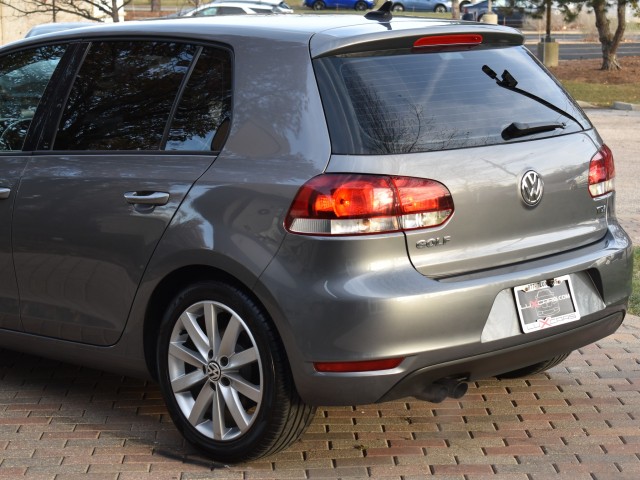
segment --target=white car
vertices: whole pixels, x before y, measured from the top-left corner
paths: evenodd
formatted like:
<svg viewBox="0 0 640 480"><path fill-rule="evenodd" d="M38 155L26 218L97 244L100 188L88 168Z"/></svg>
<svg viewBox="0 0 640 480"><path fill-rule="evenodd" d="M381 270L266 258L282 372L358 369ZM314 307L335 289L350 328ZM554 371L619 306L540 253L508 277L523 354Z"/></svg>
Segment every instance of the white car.
<svg viewBox="0 0 640 480"><path fill-rule="evenodd" d="M262 0L252 1L235 0L231 1L216 1L211 3L205 4L191 10L179 13L177 16L182 17L197 17L210 16L231 15L289 13L293 13L293 10L284 2L280 0Z"/></svg>

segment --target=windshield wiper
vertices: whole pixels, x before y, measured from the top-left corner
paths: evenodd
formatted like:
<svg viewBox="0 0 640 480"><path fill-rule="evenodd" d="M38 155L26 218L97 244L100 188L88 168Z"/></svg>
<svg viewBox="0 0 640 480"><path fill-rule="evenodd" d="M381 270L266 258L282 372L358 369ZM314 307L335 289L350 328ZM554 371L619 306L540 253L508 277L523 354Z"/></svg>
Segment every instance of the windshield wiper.
<svg viewBox="0 0 640 480"><path fill-rule="evenodd" d="M496 72L486 65L483 65L481 70L491 78L495 80L497 85L501 87L527 97L539 103L561 115L570 119L580 126L581 130L585 128L577 119L567 112L538 96L525 90L517 88L518 81L505 69L499 80ZM548 130L540 130L543 131L550 131L561 127L556 127ZM538 132L530 132L527 135L535 133L540 133ZM516 135L520 137L524 135ZM505 131L512 127L510 126ZM511 138L516 138L512 136Z"/></svg>
<svg viewBox="0 0 640 480"><path fill-rule="evenodd" d="M565 129L566 123L552 122L523 123L517 122L513 122L502 131L501 135L504 140L508 140L535 134L552 131L558 129Z"/></svg>

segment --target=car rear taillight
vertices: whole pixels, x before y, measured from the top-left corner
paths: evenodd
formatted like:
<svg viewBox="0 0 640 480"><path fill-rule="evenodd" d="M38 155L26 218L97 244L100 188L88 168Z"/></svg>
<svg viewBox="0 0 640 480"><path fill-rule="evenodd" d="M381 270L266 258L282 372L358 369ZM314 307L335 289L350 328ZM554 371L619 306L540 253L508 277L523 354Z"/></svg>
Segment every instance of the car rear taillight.
<svg viewBox="0 0 640 480"><path fill-rule="evenodd" d="M604 144L591 160L589 170L589 192L592 197L598 197L614 191L614 186L615 168L613 156L611 150Z"/></svg>
<svg viewBox="0 0 640 480"><path fill-rule="evenodd" d="M443 224L452 214L454 209L451 194L445 186L434 180L408 177L350 174L325 174L313 178L300 188L285 219L285 228L292 233L311 235L363 235L435 227Z"/></svg>

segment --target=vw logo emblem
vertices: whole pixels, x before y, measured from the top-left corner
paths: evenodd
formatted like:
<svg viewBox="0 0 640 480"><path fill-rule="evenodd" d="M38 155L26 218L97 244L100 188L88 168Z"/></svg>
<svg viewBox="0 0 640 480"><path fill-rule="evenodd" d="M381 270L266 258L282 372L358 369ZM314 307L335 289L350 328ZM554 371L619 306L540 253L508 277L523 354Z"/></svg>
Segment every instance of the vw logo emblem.
<svg viewBox="0 0 640 480"><path fill-rule="evenodd" d="M529 170L524 174L520 183L520 190L523 201L529 206L536 206L541 201L543 193L543 182L539 174L533 170Z"/></svg>
<svg viewBox="0 0 640 480"><path fill-rule="evenodd" d="M222 372L220 366L215 362L211 362L207 364L205 368L206 374L208 376L210 381L214 382L218 381L221 377Z"/></svg>

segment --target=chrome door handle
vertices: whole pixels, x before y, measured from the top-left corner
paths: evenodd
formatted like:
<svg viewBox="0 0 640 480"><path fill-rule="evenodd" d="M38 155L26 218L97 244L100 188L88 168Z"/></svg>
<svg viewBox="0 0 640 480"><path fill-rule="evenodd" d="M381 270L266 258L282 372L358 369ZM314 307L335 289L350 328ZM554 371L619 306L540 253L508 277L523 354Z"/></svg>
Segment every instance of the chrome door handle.
<svg viewBox="0 0 640 480"><path fill-rule="evenodd" d="M11 191L10 188L8 188L0 187L0 199L7 199L9 196Z"/></svg>
<svg viewBox="0 0 640 480"><path fill-rule="evenodd" d="M169 199L170 194L165 192L154 192L142 191L140 192L127 192L123 195L126 201L131 204L154 205L166 205Z"/></svg>

